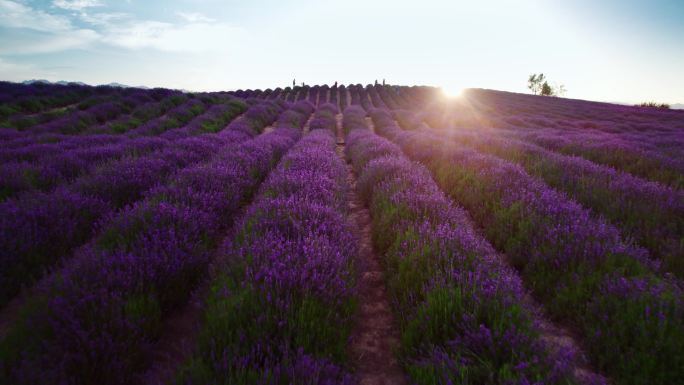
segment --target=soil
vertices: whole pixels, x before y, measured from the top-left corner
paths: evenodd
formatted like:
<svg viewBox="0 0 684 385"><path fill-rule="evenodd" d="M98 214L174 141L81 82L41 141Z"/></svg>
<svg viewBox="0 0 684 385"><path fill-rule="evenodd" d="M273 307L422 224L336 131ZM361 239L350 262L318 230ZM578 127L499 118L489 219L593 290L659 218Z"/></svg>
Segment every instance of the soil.
<svg viewBox="0 0 684 385"><path fill-rule="evenodd" d="M380 258L373 250L371 239L371 218L356 189L356 176L352 169L351 165L347 162L347 180L350 186L347 198L349 206L351 220L357 225L359 241L359 252L357 264L359 271L359 280L358 285L360 305L356 317L356 322L350 340L349 349L359 385L409 384L396 357L396 353L399 345L399 334L397 324L391 309L386 287ZM339 155L347 161L344 153L344 140L342 136L341 121L342 114L338 114L338 142L337 150Z"/></svg>

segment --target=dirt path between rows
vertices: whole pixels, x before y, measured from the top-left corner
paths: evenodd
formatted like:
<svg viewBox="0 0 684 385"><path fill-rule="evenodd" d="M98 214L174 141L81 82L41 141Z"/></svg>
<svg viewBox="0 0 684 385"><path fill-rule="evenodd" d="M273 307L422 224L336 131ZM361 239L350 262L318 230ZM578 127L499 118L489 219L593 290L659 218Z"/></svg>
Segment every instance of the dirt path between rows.
<svg viewBox="0 0 684 385"><path fill-rule="evenodd" d="M315 109L314 112L310 115L308 119L305 123L302 129L303 133L305 134L309 133L310 129L310 124L314 116L315 112Z"/></svg>
<svg viewBox="0 0 684 385"><path fill-rule="evenodd" d="M392 312L385 284L380 258L374 251L371 242L371 219L369 211L365 206L356 189L356 176L344 153L344 140L341 122L342 114L337 114L337 151L347 164L347 180L350 186L347 197L351 219L357 226L360 243L358 258L356 262L359 273L359 307L351 337L349 349L352 362L355 368L358 383L362 385L370 385L409 384L396 357L396 352L399 345L399 336L397 324Z"/></svg>

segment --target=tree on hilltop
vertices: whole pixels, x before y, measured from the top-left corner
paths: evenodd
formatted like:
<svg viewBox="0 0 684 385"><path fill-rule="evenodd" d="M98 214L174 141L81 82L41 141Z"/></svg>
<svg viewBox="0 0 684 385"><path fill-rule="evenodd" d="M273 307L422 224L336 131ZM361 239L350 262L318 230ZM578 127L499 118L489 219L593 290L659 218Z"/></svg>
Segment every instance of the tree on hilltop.
<svg viewBox="0 0 684 385"><path fill-rule="evenodd" d="M531 74L528 79L528 88L536 95L542 91L543 84L546 83L546 79L544 73L539 73L541 74Z"/></svg>
<svg viewBox="0 0 684 385"><path fill-rule="evenodd" d="M565 94L566 90L564 85L556 86L552 87L548 82L543 72L538 74L531 74L528 78L528 88L536 95L538 94L544 96L561 96Z"/></svg>

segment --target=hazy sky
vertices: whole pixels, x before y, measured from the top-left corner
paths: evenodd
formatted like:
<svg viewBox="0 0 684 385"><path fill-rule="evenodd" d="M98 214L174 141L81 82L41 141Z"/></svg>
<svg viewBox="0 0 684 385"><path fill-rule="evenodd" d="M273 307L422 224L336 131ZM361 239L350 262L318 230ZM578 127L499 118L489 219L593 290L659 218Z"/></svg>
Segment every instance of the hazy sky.
<svg viewBox="0 0 684 385"><path fill-rule="evenodd" d="M392 84L418 84L455 87L477 87L526 92L526 77L533 72L544 72L551 81L566 85L568 97L610 101L633 102L649 100L674 103L684 101L684 0L577 0L453 1L295 0L193 0L58 0L50 1L0 0L0 79L14 81L37 78L82 81L92 84L118 82L127 84L208 90L286 86L295 78L308 84L367 83L384 78Z"/></svg>

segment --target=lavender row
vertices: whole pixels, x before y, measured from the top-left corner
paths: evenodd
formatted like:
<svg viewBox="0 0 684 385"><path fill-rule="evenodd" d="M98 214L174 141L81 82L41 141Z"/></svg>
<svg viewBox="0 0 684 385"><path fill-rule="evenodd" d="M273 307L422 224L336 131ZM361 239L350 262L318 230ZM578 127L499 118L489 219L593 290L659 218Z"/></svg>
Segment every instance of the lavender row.
<svg viewBox="0 0 684 385"><path fill-rule="evenodd" d="M258 101L250 106L245 113L233 120L223 131L219 132L219 135L233 135L237 133L247 137L252 137L260 133L266 127L274 122L285 108L287 104L267 101L267 102Z"/></svg>
<svg viewBox="0 0 684 385"><path fill-rule="evenodd" d="M361 121L364 113L354 106L345 110L346 151L359 178L358 187L371 212L373 244L385 260L387 282L394 310L400 319L401 343L400 356L414 383L426 384L449 383L567 383L572 381L569 364L572 352L552 352L541 342L539 329L535 317L537 312L524 301L525 292L518 276L501 259L487 242L476 233L465 212L451 203L435 184L428 170L418 164L410 162L396 145L370 132Z"/></svg>
<svg viewBox="0 0 684 385"><path fill-rule="evenodd" d="M680 277L684 277L684 205L684 192L677 190L618 171L610 167L595 164L582 158L557 154L531 144L486 134L480 131L469 131L459 130L443 132L449 138L474 147L479 151L490 153L508 160L522 164L526 171L541 178L552 187L564 191L583 205L604 216L621 229L623 234L632 238L649 250L651 256L663 261L665 269L673 272Z"/></svg>
<svg viewBox="0 0 684 385"><path fill-rule="evenodd" d="M515 137L532 142L549 149L571 155L578 155L598 163L607 165L628 172L646 179L657 181L680 189L684 187L684 164L681 160L681 155L673 157L657 152L645 150L635 143L626 141L614 135L598 134L587 132L571 135L565 132L559 132L548 129L531 132L526 131L511 133Z"/></svg>
<svg viewBox="0 0 684 385"><path fill-rule="evenodd" d="M136 373L142 371L148 363L150 347L156 338L165 315L187 300L188 294L205 273L217 240L240 207L256 189L263 178L300 134L299 130L283 128L238 145L223 146L209 163L188 167L175 175L167 185L157 187L146 194L148 198L106 218L97 237L80 251L60 274L43 285L38 294L25 305L27 315L16 323L3 341L0 359L4 379L17 383L58 382L80 384L98 383L103 384L130 383L137 380ZM29 325L33 333L26 333Z"/></svg>
<svg viewBox="0 0 684 385"><path fill-rule="evenodd" d="M318 105L329 103L329 98L330 88L327 84L322 86L321 87L319 91L319 98Z"/></svg>
<svg viewBox="0 0 684 385"><path fill-rule="evenodd" d="M215 133L224 129L228 123L247 110L247 105L242 101L238 99L230 99L224 103L216 104L210 107L203 113L197 116L182 127L166 131L159 136L166 138L175 139L206 133Z"/></svg>
<svg viewBox="0 0 684 385"><path fill-rule="evenodd" d="M528 118L530 123L537 120L556 123L571 129L593 129L605 132L649 134L649 132L658 131L662 133L680 130L684 128L681 111L671 110L657 110L653 109L569 99L557 98L549 98L520 94L487 90L468 90L468 99L473 101L474 107L479 109L483 107L502 116L515 116Z"/></svg>
<svg viewBox="0 0 684 385"><path fill-rule="evenodd" d="M232 235L228 237L222 248L224 263L212 285L212 292L208 300L197 355L180 375L179 383L189 384L220 383L278 383L343 384L352 383L352 377L343 367L354 306L354 282L352 261L356 253L355 240L346 216L345 185L346 168L335 152L335 140L330 130L315 130L293 147L262 186L258 198L249 208Z"/></svg>
<svg viewBox="0 0 684 385"><path fill-rule="evenodd" d="M431 101L423 105L426 120L432 127L499 128L501 133L538 144L550 149L573 155L579 155L595 162L608 165L647 179L658 181L679 188L684 174L684 166L681 161L682 133L684 126L684 114L679 111L644 111L638 108L551 98L544 98L485 90L468 90L460 100L445 103L442 97L426 97ZM578 109L570 109L557 116L552 110L558 108L565 110L574 104L578 104Z"/></svg>
<svg viewBox="0 0 684 385"><path fill-rule="evenodd" d="M556 319L567 319L579 326L594 363L620 383L641 383L666 384L676 382L682 375L684 351L684 294L679 283L663 279L654 272L657 267L649 262L646 251L625 243L616 229L602 220L592 217L589 211L525 172L523 168L492 156L482 154L452 141L445 143L442 137L423 131L402 132L385 111L375 111L373 116L377 131L399 144L411 158L423 162L432 172L439 185L467 209L495 246L507 254L514 266L520 270L525 282Z"/></svg>
<svg viewBox="0 0 684 385"><path fill-rule="evenodd" d="M300 89L300 87L296 86L292 88L288 87L285 90L287 91L287 95L284 100L291 103L296 101L296 97Z"/></svg>
<svg viewBox="0 0 684 385"><path fill-rule="evenodd" d="M381 108L385 109L389 108L385 104L382 99L379 95L377 91L378 86L373 87L369 86L367 86L368 93L375 108Z"/></svg>
<svg viewBox="0 0 684 385"><path fill-rule="evenodd" d="M289 110L279 116L277 120L274 124L274 128L285 127L303 127L311 114L314 112L315 108L312 104L305 100L303 100L289 105Z"/></svg>
<svg viewBox="0 0 684 385"><path fill-rule="evenodd" d="M308 95L310 91L310 86L304 86L302 87L301 87L300 91L297 97L297 102L308 100Z"/></svg>
<svg viewBox="0 0 684 385"><path fill-rule="evenodd" d="M398 109L404 107L398 103L397 98L396 88L389 86L384 85L382 86L378 86L376 91L379 97L388 109L393 110Z"/></svg>
<svg viewBox="0 0 684 385"><path fill-rule="evenodd" d="M307 99L312 105L316 106L317 104L318 99L319 95L319 86L314 86L309 89L308 95L308 99Z"/></svg>
<svg viewBox="0 0 684 385"><path fill-rule="evenodd" d="M345 85L340 85L339 88L339 107L340 111L343 111L347 106L348 105L347 88Z"/></svg>
<svg viewBox="0 0 684 385"><path fill-rule="evenodd" d="M183 94L179 93L170 95L162 100L143 103L135 107L129 114L121 116L119 118L108 121L102 124L87 128L83 133L86 134L119 134L124 133L162 115L186 101L188 97Z"/></svg>
<svg viewBox="0 0 684 385"><path fill-rule="evenodd" d="M67 113L59 118L27 128L27 130L34 134L43 133L59 133L74 134L82 132L89 127L100 124L132 111L134 107L145 102L151 101L151 98L143 92L140 92L123 97L119 97L114 95L106 97L94 98L90 101L81 102L73 112Z"/></svg>
<svg viewBox="0 0 684 385"><path fill-rule="evenodd" d="M309 127L311 131L318 129L322 129L327 130L334 132L336 129L336 117L337 111L336 106L328 103L319 106L310 123Z"/></svg>
<svg viewBox="0 0 684 385"><path fill-rule="evenodd" d="M329 95L328 102L329 103L335 106L338 106L338 93L339 89L337 85L330 87L330 91Z"/></svg>
<svg viewBox="0 0 684 385"><path fill-rule="evenodd" d="M74 248L89 239L93 233L95 224L109 213L141 198L143 193L177 169L207 156L215 150L212 143L187 141L183 143L167 144L160 149L138 157L129 156L106 163L94 169L92 173L79 178L73 183L50 192L28 192L17 199L12 199L0 204L1 253L0 264L3 283L0 301L2 305L14 296L23 284L27 284L40 275L44 269L54 265Z"/></svg>
<svg viewBox="0 0 684 385"><path fill-rule="evenodd" d="M355 99L354 95L357 95L358 100L358 104L352 104L356 105L360 105L364 110L368 110L372 108L372 105L368 93L368 88L363 87L360 83L356 85L350 86L350 91L352 94L352 100Z"/></svg>
<svg viewBox="0 0 684 385"><path fill-rule="evenodd" d="M144 136L153 136L161 134L171 129L181 127L189 122L194 118L198 116L207 109L207 105L203 102L195 98L192 98L168 111L164 114L156 118L150 120L145 123L125 132L126 135L131 137Z"/></svg>
<svg viewBox="0 0 684 385"><path fill-rule="evenodd" d="M409 87L387 86L383 86L378 92L388 106L389 107L394 110L399 109L404 109L413 106L412 102L409 97L416 87Z"/></svg>
<svg viewBox="0 0 684 385"><path fill-rule="evenodd" d="M141 138L133 140L118 141L110 144L98 145L101 141L97 138L84 138L83 143L88 143L88 139L92 139L92 147L71 149L66 146L59 146L59 148L51 148L41 145L32 146L22 151L16 151L22 157L27 156L30 160L9 161L0 165L0 201L18 196L31 191L50 191L57 187L67 184L107 163L115 162L118 158L147 155L151 151L158 150L166 145L167 141L157 138Z"/></svg>
<svg viewBox="0 0 684 385"><path fill-rule="evenodd" d="M146 153L145 148L138 143L146 144L152 141L143 139L121 140L121 138L98 135L79 137L74 140L66 140L54 145L41 144L3 151L0 156L18 160L5 163L0 166L0 200L8 198L29 190L47 191L61 184L66 183L91 170L101 163L117 159L128 154L140 155ZM215 132L218 128L222 128L245 108L244 104L230 102L212 107L208 112L199 116L184 128L175 130L169 135L163 136L171 139L177 139L206 132ZM98 147L91 147L99 142L115 142ZM74 150L74 148L89 146L89 148Z"/></svg>
<svg viewBox="0 0 684 385"><path fill-rule="evenodd" d="M220 145L244 141L258 134L259 130L276 118L278 111L258 104L248 110L249 115L233 122L222 132L218 134L218 139L208 136L197 138L189 138L173 142L157 139L140 140L141 144L157 145L156 150L141 156L131 155L105 163L95 168L92 172L77 179L73 183L50 193L34 192L0 204L0 262L3 285L0 297L0 303L4 304L16 294L21 286L30 282L45 268L55 264L75 247L90 239L94 230L93 224L106 215L141 198L145 192L178 168L208 158Z"/></svg>
<svg viewBox="0 0 684 385"><path fill-rule="evenodd" d="M128 141L122 137L103 135L93 135L73 137L51 136L44 138L51 143L42 143L42 137L25 137L12 142L22 142L18 146L14 146L10 143L0 151L0 159L8 161L2 165L0 172L3 176L0 186L0 199L15 195L20 192L33 189L47 190L62 182L69 181L93 166L108 159L114 159L130 153L138 154L143 151L137 143L146 143L153 140L136 140ZM243 107L238 103L234 105L229 102L230 110L222 115L198 118L206 125L213 124L222 127L228 119L232 119ZM187 111L186 106L175 112ZM193 130L193 135L201 132L198 130ZM191 113L189 117L198 112L202 109ZM174 125L180 122L174 119ZM190 127L185 131L191 131Z"/></svg>
<svg viewBox="0 0 684 385"><path fill-rule="evenodd" d="M71 105L93 96L101 96L118 93L120 89L109 87L92 87L77 85L60 86L41 84L24 85L5 82L0 82L0 121L10 118L9 126L24 128L28 126L61 116L61 112ZM19 124L15 125L18 120Z"/></svg>
<svg viewBox="0 0 684 385"><path fill-rule="evenodd" d="M161 116L126 132L126 135L131 137L160 135L171 138L177 138L204 132L216 132L224 128L224 124L231 120L241 112L253 106L254 103L249 103L245 101L224 95L213 96L204 95L200 97L192 98ZM270 109L274 110L282 107L277 105L270 105ZM257 114L253 111L251 119L257 119Z"/></svg>
<svg viewBox="0 0 684 385"><path fill-rule="evenodd" d="M681 146L684 145L684 141L681 137L681 129L664 129L656 124L645 126L640 131L624 131L615 128L603 130L593 122L580 122L569 120L555 120L538 117L525 119L517 115L513 115L499 118L506 123L503 127L510 127L515 130L530 131L541 130L562 133L580 138L586 135L590 135L601 139L614 146L632 147L633 149L665 155L669 154L682 156Z"/></svg>

